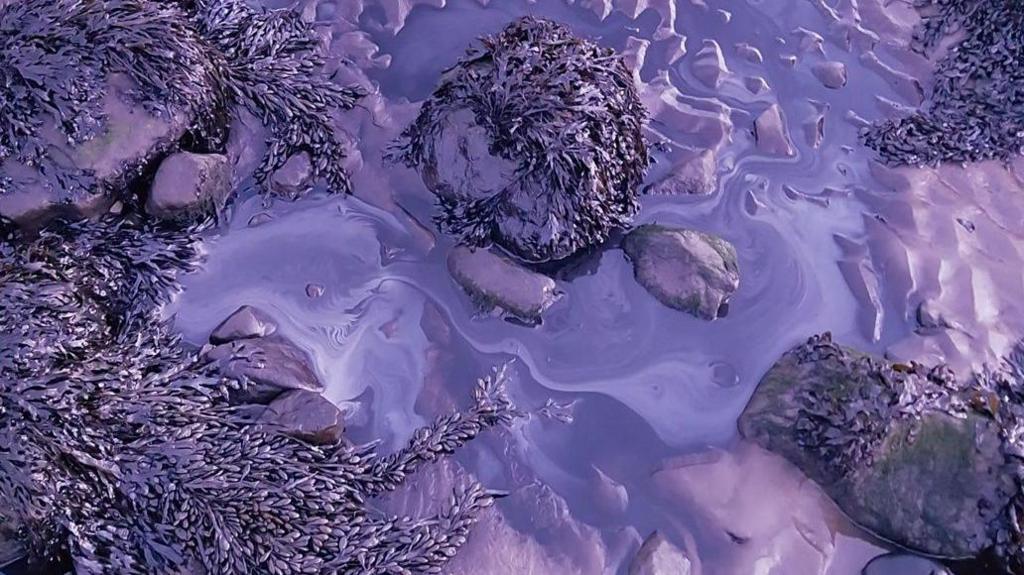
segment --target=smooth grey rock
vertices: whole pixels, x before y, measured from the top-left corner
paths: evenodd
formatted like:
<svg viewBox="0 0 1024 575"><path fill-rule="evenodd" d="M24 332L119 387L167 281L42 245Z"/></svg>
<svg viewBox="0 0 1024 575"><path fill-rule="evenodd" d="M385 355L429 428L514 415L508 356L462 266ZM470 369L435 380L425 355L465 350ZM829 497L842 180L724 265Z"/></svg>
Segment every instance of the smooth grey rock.
<svg viewBox="0 0 1024 575"><path fill-rule="evenodd" d="M717 89L729 72L720 45L713 40L705 39L702 48L695 55L691 65L691 71L696 78L710 88Z"/></svg>
<svg viewBox="0 0 1024 575"><path fill-rule="evenodd" d="M714 151L709 149L699 151L693 150L688 152L681 159L676 162L671 171L667 176L654 184L648 189L648 193L671 195L705 195L713 193L717 187L717 165Z"/></svg>
<svg viewBox="0 0 1024 575"><path fill-rule="evenodd" d="M249 338L263 337L273 334L277 329L277 322L262 310L253 306L242 305L213 330L209 338L211 343L218 344Z"/></svg>
<svg viewBox="0 0 1024 575"><path fill-rule="evenodd" d="M219 154L196 154L188 152L179 152L167 157L160 165L156 173L145 207L148 214L164 218L172 218L221 209L231 191L231 167L227 157Z"/></svg>
<svg viewBox="0 0 1024 575"><path fill-rule="evenodd" d="M788 459L824 490L850 519L869 531L909 549L933 556L960 559L974 557L995 543L995 517L1017 489L1012 480L1013 472L1004 461L998 427L992 420L972 410L961 417L926 406L916 407L913 418L895 418L896 406L873 404L884 379L892 380L895 372L909 374L902 388L916 401L926 376L906 364L896 364L816 339L785 354L764 376L739 420L740 435ZM812 406L806 398L813 392L823 406L850 406L845 412L856 414L855 423L840 423L829 432L831 442L856 441L881 422L881 438L865 447L867 454L856 456L842 467L823 449L808 447L799 440L799 427L807 423L803 416ZM868 360L889 370L885 374L865 367Z"/></svg>
<svg viewBox="0 0 1024 575"><path fill-rule="evenodd" d="M484 309L498 308L522 320L539 323L542 315L559 297L554 280L548 277L524 268L508 258L497 255L486 249L473 249L459 245L450 252L447 262L449 272L459 285Z"/></svg>
<svg viewBox="0 0 1024 575"><path fill-rule="evenodd" d="M740 279L736 252L732 245L722 239L697 231L654 225L643 225L629 233L623 240L622 247L634 266L635 277L644 288L666 306L686 312L703 319L712 320L722 315L729 300L738 287Z"/></svg>
<svg viewBox="0 0 1024 575"><path fill-rule="evenodd" d="M288 434L313 444L324 445L338 444L342 439L344 430L344 419L341 411L331 402L315 391L295 390L282 393L267 406L260 417L261 421L277 426Z"/></svg>
<svg viewBox="0 0 1024 575"><path fill-rule="evenodd" d="M950 571L943 566L928 559L907 554L892 553L873 558L862 571L862 575L951 575Z"/></svg>
<svg viewBox="0 0 1024 575"><path fill-rule="evenodd" d="M278 193L290 197L297 197L307 190L312 179L313 168L309 153L301 152L290 157L281 168L275 171L271 177L271 188Z"/></svg>
<svg viewBox="0 0 1024 575"><path fill-rule="evenodd" d="M149 164L176 146L193 119L178 111L157 117L141 107L133 106L126 94L135 88L134 83L123 75L112 75L108 80L104 103L106 119L105 132L77 146L70 146L56 127L52 118L43 118L49 125L41 131L52 158L61 158L67 168L91 172L97 184L78 191L55 189L50 181L35 168L7 159L0 166L0 187L5 176L11 181L0 194L0 215L22 226L37 225L57 216L92 217L105 213L114 202L116 196Z"/></svg>
<svg viewBox="0 0 1024 575"><path fill-rule="evenodd" d="M836 61L828 61L815 64L812 68L812 72L817 79L826 87L832 89L838 89L845 86L848 79L846 67L844 63Z"/></svg>
<svg viewBox="0 0 1024 575"><path fill-rule="evenodd" d="M692 566L691 562L684 552L670 542L660 533L660 532L655 531L644 542L629 568L629 575L690 575L692 571Z"/></svg>
<svg viewBox="0 0 1024 575"><path fill-rule="evenodd" d="M279 335L273 335L268 337L233 341L209 348L205 355L211 360L217 362L223 373L229 377L246 378L252 383L248 388L235 395L232 400L237 403L268 403L287 390L305 390L319 393L324 390L324 386L317 376L307 353Z"/></svg>
<svg viewBox="0 0 1024 575"><path fill-rule="evenodd" d="M777 104L773 104L760 115L755 122L755 134L759 150L770 155L778 156L791 157L795 155L795 150L789 135L780 107Z"/></svg>

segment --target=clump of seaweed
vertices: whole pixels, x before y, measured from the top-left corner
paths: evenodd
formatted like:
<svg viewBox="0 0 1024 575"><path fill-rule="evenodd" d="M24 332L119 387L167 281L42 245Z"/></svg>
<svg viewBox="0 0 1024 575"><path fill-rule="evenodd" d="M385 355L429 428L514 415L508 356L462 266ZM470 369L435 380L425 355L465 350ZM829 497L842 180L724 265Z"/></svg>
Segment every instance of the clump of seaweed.
<svg viewBox="0 0 1024 575"><path fill-rule="evenodd" d="M1016 0L915 0L923 19L914 39L914 48L925 55L932 52L943 38L963 35L936 65L930 97L924 109L909 116L880 123L868 129L864 136L866 144L880 154L883 161L892 164L928 165L943 162L968 162L989 159L1005 159L1024 152L1024 4Z"/></svg>
<svg viewBox="0 0 1024 575"><path fill-rule="evenodd" d="M437 573L463 543L480 510L491 504L495 495L475 483L452 494L449 507L437 517L418 519L387 517L369 508L367 499L394 489L420 466L449 454L488 427L509 424L516 413L504 392L505 371L499 370L477 384L471 409L442 417L416 433L407 447L392 455L376 457L372 445L312 445L256 422L246 406L231 405L228 396L250 382L227 378L199 351L188 348L159 316L159 305L176 286L175 275L194 266L199 257L196 229L176 230L162 226L107 220L94 224L60 224L32 240L12 231L0 244L0 296L5 313L0 315L4 354L0 358L0 524L16 525L22 545L37 562L68 558L79 574L216 573Z"/></svg>
<svg viewBox="0 0 1024 575"><path fill-rule="evenodd" d="M135 103L161 115L179 112L192 119L192 131L215 146L223 144L225 112L241 105L259 117L271 130L269 149L256 175L257 184L265 184L270 173L295 153L306 150L313 159L314 174L337 192L349 192L350 186L340 161L346 154L329 116L334 109L350 109L363 94L360 88L340 86L319 75L324 62L322 41L313 28L290 10L272 11L252 9L243 0L200 0L180 3L149 0L24 0L0 5L0 163L9 158L39 169L66 197L94 185L90 174L77 172L53 158L43 134L51 124L73 144L79 144L104 133L103 103L110 75L126 74L137 88L132 93Z"/></svg>
<svg viewBox="0 0 1024 575"><path fill-rule="evenodd" d="M1006 467L1016 487L1003 508L994 511L989 531L993 534L995 557L1011 573L1024 572L1024 531L1021 520L1024 516L1024 341L1018 343L997 368L984 370L961 380L945 365L929 367L917 363L895 364L859 354L852 354L832 341L830 333L813 337L792 352L799 363L825 363L853 387L854 392L838 401L830 396L836 390L807 388L800 391L799 414L794 425L796 439L803 448L818 452L819 458L839 477L865 466L870 466L893 425L902 421L917 422L926 412L940 412L959 417L978 414L993 421L998 431Z"/></svg>
<svg viewBox="0 0 1024 575"><path fill-rule="evenodd" d="M638 189L650 161L643 131L647 116L628 68L614 52L573 35L565 26L529 16L511 23L499 36L482 38L482 47L473 50L446 74L417 117L389 152L389 157L426 172L439 172L439 154L454 116L468 110L477 125L486 131L490 154L514 164L514 173L493 193L459 193L459 185L447 185L448 193L440 193L439 226L470 244L479 245L493 241L524 260L537 262L565 258L579 249L605 241L611 229L627 225L638 209Z"/></svg>

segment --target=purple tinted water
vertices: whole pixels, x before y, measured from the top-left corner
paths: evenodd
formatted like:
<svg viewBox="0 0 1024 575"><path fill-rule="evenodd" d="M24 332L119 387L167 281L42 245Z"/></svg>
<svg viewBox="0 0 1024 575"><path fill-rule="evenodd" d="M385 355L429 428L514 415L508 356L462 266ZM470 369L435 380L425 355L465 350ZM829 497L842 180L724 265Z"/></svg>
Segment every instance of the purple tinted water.
<svg viewBox="0 0 1024 575"><path fill-rule="evenodd" d="M520 537L507 546L563 558L532 562L533 571L595 572L582 545L601 549L603 573L623 572L638 540L657 528L691 554L702 574L857 574L883 548L848 524L801 476L778 460L737 441L735 422L762 374L787 349L813 333L830 330L845 344L880 353L912 332L905 275L886 271L884 258L872 262L868 239L875 208L864 201L866 190L878 190L850 114L874 120L882 116L874 95L913 106L913 94L862 56L863 34L829 22L829 9L819 0L721 2L680 0L613 2L615 8L650 5L635 17L553 0L440 1L413 7L410 1L311 0L298 7L325 22L346 77L361 79L380 91L343 120L354 141L355 198L317 196L265 208L255 197L236 204L229 221L208 246L208 261L169 310L187 339L201 344L215 325L241 304L258 305L278 319L282 332L310 351L328 388L327 396L345 409L353 440L382 440L382 451L396 449L421 425L467 394L473 379L497 364L513 361L515 400L532 415L507 434L484 439L457 458L463 468L490 486L512 490L542 484L566 502L571 535L537 524L531 509L510 499L498 503L498 510ZM431 231L432 198L412 171L380 164L381 148L399 132L442 73L480 35L494 32L525 13L554 18L602 44L634 53L641 40L652 42L638 76L653 116L650 136L667 144L651 177L663 175L673 150L693 144L717 149L721 184L708 198L647 197L638 220L686 226L718 234L736 245L743 280L726 318L709 323L663 307L633 281L631 267L619 249L601 251L559 288L566 294L534 329L478 313L448 275L444 261L452 241ZM753 120L772 103L779 103L798 154L791 159L771 158L758 151L752 131ZM691 69L705 39L720 44L729 71L718 88L708 87ZM827 90L809 70L826 55L849 68L849 86ZM923 63L881 40L878 52L918 72ZM478 563L476 573L517 572L492 553L493 566ZM760 49L764 63L746 60L734 48L742 42ZM763 77L770 89L756 95L745 87L751 77ZM857 2L840 2L839 16L852 23ZM880 31L893 34L906 29L876 16ZM820 146L814 147L816 119L825 118ZM689 53L670 63L683 35ZM804 30L825 35L822 53ZM867 2L864 11L877 16L879 2ZM624 509L620 503L618 483L629 497ZM564 413L566 423L544 414Z"/></svg>

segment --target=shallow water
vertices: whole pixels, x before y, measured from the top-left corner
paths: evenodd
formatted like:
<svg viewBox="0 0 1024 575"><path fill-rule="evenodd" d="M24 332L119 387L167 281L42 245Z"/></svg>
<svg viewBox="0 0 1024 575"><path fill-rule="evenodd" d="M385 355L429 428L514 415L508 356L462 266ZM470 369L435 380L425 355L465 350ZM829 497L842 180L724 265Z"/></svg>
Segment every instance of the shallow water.
<svg viewBox="0 0 1024 575"><path fill-rule="evenodd" d="M406 0L304 2L305 10L329 24L336 52L351 59L341 74L379 88L379 93L343 120L358 153L351 162L357 198L314 196L264 207L257 197L238 201L209 245L205 270L186 279L184 291L168 310L187 339L201 345L213 327L241 304L257 305L276 317L284 333L312 353L330 399L344 407L353 440L382 440L382 451L394 450L492 366L512 361L515 400L532 415L511 432L479 442L457 458L461 467L490 486L510 490L538 482L566 501L576 535L557 538L565 563L583 574L595 572L585 552L565 548L586 545L605 548L602 572L624 572L632 552L612 553L622 532L646 536L656 528L693 554L704 574L856 574L886 547L850 525L791 468L738 442L735 422L762 374L786 350L812 334L829 330L846 345L882 353L913 332L906 273L886 266L887 244L872 237L879 188L848 112L871 120L883 117L874 95L914 106L914 95L843 45L842 37L812 0L675 2L676 19L666 18L668 0L632 18L617 10L602 20L594 10L556 0L492 0L489 6L468 0L417 6L401 19ZM712 232L734 243L739 254L742 282L725 318L710 323L664 308L633 281L631 267L619 249L598 250L558 278L564 297L532 328L479 313L449 277L444 261L453 240L433 233L431 197L414 172L380 165L381 146L398 134L442 72L481 34L493 33L525 13L567 22L576 32L623 51L651 39L639 78L653 113L650 137L668 144L651 178L663 173L672 150L684 145L717 148L721 187L709 198L646 197L638 221L676 224ZM751 130L755 116L776 101L782 108L798 155L789 159L768 158L757 150ZM809 69L825 57L803 39L800 27L822 33L827 58L846 62L851 83L842 90L826 90ZM693 75L691 66L705 39L719 42L730 72L715 90ZM497 507L519 534L542 543L550 534L522 508L502 500ZM625 488L629 506L611 505L594 468ZM879 56L915 69L923 63L881 42ZM825 133L816 149L804 129L823 110ZM572 422L555 422L538 411L550 400L563 407ZM742 41L761 49L763 64L746 61L733 48ZM670 64L672 31L686 37L687 54ZM771 89L755 96L743 84L746 76L763 76ZM636 535L621 545L635 550ZM504 572L479 566L477 573ZM782 60L795 54L795 68Z"/></svg>

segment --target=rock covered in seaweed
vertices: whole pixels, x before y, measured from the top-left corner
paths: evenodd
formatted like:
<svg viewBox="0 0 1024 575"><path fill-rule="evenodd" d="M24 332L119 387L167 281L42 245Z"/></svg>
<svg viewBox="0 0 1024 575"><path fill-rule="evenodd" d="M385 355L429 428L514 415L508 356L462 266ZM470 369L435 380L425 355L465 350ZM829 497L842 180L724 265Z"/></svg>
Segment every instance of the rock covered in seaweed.
<svg viewBox="0 0 1024 575"><path fill-rule="evenodd" d="M638 227L623 238L622 249L633 263L636 280L663 304L703 319L712 320L722 316L731 296L738 288L740 279L736 252L732 245L722 239L697 231L650 224Z"/></svg>
<svg viewBox="0 0 1024 575"><path fill-rule="evenodd" d="M442 228L477 246L493 241L521 259L535 262L562 259L581 249L602 242L612 229L627 225L638 209L637 194L650 159L642 131L647 117L628 66L612 51L575 36L564 26L550 21L529 17L514 21L499 35L482 39L482 45L443 75L439 86L390 152L390 158L418 168L428 186L437 194L442 212L437 219Z"/></svg>
<svg viewBox="0 0 1024 575"><path fill-rule="evenodd" d="M939 50L945 39L951 38L954 42L935 65L931 91L925 107L913 114L873 125L863 134L866 145L878 152L884 162L895 165L921 165L942 162L962 162L1009 158L1024 153L1024 6L1017 0L915 0L915 5L923 18L914 35L913 49L926 56Z"/></svg>
<svg viewBox="0 0 1024 575"><path fill-rule="evenodd" d="M0 418L0 525L19 525L18 542L36 561L66 560L78 574L125 573L357 573L439 572L465 541L481 510L490 505L494 495L475 483L456 490L436 516L420 519L389 517L370 509L366 500L392 490L424 464L446 456L487 428L509 424L517 414L504 392L504 370L478 381L471 408L441 417L415 433L405 449L378 457L370 446L312 445L280 425L261 422L229 403L233 393L252 384L245 373L228 378L213 361L184 345L160 316L160 306L177 287L176 275L193 267L199 258L196 229L105 219L98 223L54 224L35 237L8 231L0 243Z"/></svg>
<svg viewBox="0 0 1024 575"><path fill-rule="evenodd" d="M27 0L0 5L0 164L0 195L13 196L0 203L5 217L39 217L41 211L96 215L90 205L122 192L145 165L176 146L187 131L200 148L223 148L227 115L245 108L270 128L269 148L256 174L257 183L268 187L268 177L298 151L311 153L313 175L326 181L333 191L349 192L349 181L340 163L346 152L331 120L331 111L350 108L362 94L362 89L341 87L319 73L323 65L322 36L295 11L254 9L243 0L198 0L194 2L159 2L152 0Z"/></svg>
<svg viewBox="0 0 1024 575"><path fill-rule="evenodd" d="M1024 567L1021 530L1017 518L1022 510L1020 424L1024 408L1024 354L1018 349L1001 370L986 372L961 382L946 368L891 363L835 345L828 334L815 337L785 354L764 377L739 420L741 434L790 460L828 493L851 519L874 533L921 553L950 558L970 558L993 549L1007 571L1018 572Z"/></svg>

